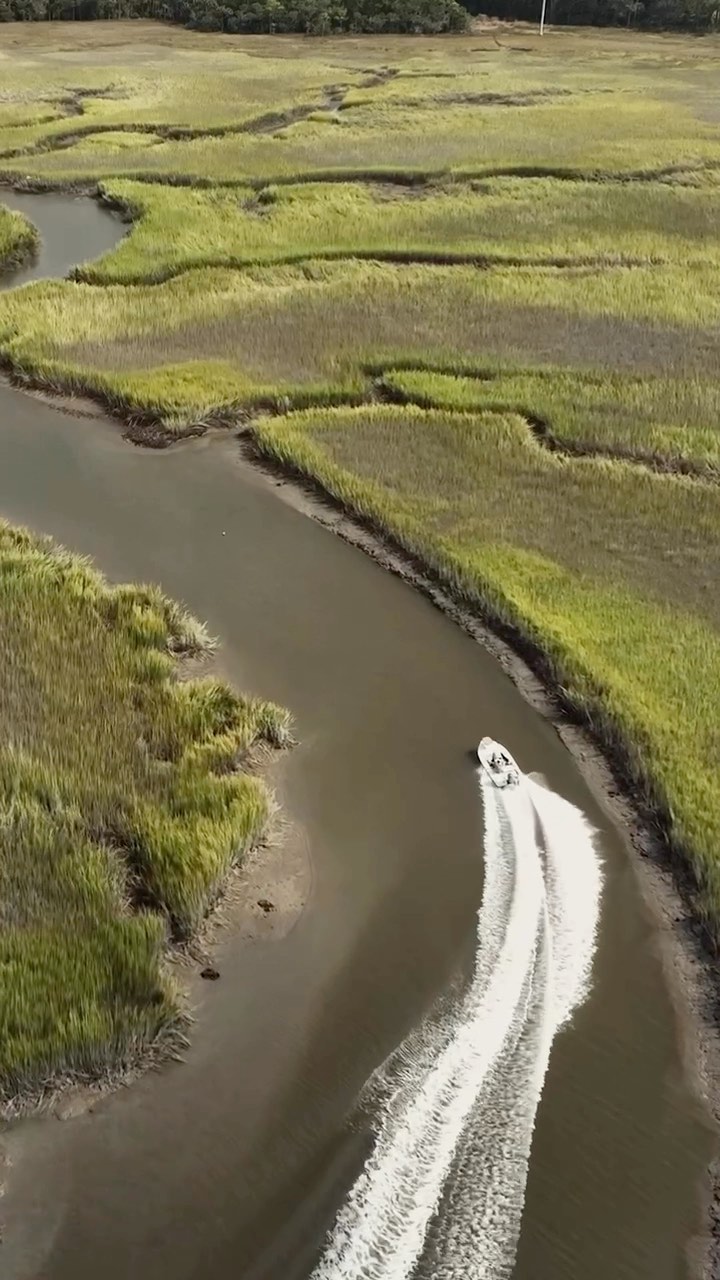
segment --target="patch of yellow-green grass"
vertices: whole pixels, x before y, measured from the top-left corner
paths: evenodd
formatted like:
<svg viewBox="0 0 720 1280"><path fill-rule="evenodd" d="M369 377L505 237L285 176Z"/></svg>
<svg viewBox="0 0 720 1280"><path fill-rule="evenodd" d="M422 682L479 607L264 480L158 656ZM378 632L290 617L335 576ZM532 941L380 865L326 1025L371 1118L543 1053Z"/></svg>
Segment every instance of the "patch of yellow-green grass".
<svg viewBox="0 0 720 1280"><path fill-rule="evenodd" d="M389 259L464 260L471 258L579 262L601 259L609 262L720 262L720 240L715 236L718 192L712 185L675 188L667 184L569 183L546 179L526 180L500 179L478 184L454 184L411 191L368 184L317 184L267 188L255 195L248 189L215 189L207 191L119 181L105 183L106 197L131 211L137 220L129 236L102 258L77 270L76 277L97 283L159 281L185 269L207 265L236 266L319 257L381 256ZM132 145L129 135L117 134L118 146ZM92 139L92 145L106 146L106 135Z"/></svg>
<svg viewBox="0 0 720 1280"><path fill-rule="evenodd" d="M33 150L47 134L50 127L49 121L24 125L11 128L0 129L0 166L9 168L13 168L13 158L20 157L29 150ZM67 119L63 116L57 116L58 130L65 130L67 126Z"/></svg>
<svg viewBox="0 0 720 1280"><path fill-rule="evenodd" d="M135 149L139 146L146 148L159 144L163 139L151 132L133 131L129 130L110 130L83 135L77 134L78 140L73 143L73 151L81 155L109 157ZM27 146L33 146L48 136L47 131L41 136L37 131L40 126L32 126L25 129L15 131L9 141L11 149ZM58 131L76 136L72 128L72 121L69 127L67 120L63 120L62 127L58 126ZM0 153L6 150L7 138L0 137ZM24 157L19 157L17 162L24 163Z"/></svg>
<svg viewBox="0 0 720 1280"><path fill-rule="evenodd" d="M89 369L58 360L30 363L16 370L19 380L55 392L94 397L113 412L132 419L134 439L147 440L161 427L160 435L183 435L213 426L227 426L254 410L282 411L291 406L355 404L367 399L371 384L368 378L347 376L340 381L292 383L285 381L274 383L251 379L227 362L209 360L189 360L152 369L110 373Z"/></svg>
<svg viewBox="0 0 720 1280"><path fill-rule="evenodd" d="M669 164L697 164L717 157L720 130L711 125L699 126L688 110L679 106L675 118L670 117L665 103L647 98L617 98L612 94L590 94L569 100L549 98L533 106L498 108L456 104L424 110L374 103L341 115L341 128L329 131L307 121L296 126L283 147L286 165L296 169L325 167L369 168L376 164L412 169L489 170L494 168L565 171L579 173L645 171ZM382 135L382 151L377 150Z"/></svg>
<svg viewBox="0 0 720 1280"><path fill-rule="evenodd" d="M14 49L3 57L3 46L15 33L6 23L0 31L0 153L27 152L56 144L58 138L83 138L94 130L166 128L177 132L237 129L268 115L280 115L299 106L323 105L330 87L362 83L362 73L311 54L312 44L292 59L272 56L269 49L257 57L253 41L231 42L196 35L185 41L182 32L153 24L116 24L119 34L108 37L107 24L100 24L96 32L107 37L88 46L79 30L56 33L55 41L34 42L32 32L19 30L13 41ZM79 144L78 155L91 163L97 156ZM135 142L135 150L143 146L141 134Z"/></svg>
<svg viewBox="0 0 720 1280"><path fill-rule="evenodd" d="M549 438L570 449L643 459L655 464L720 476L720 380L707 378L628 377L617 374L583 375L574 370L498 371L487 368L467 377L435 371L407 369L384 371L383 383L388 394L421 406L471 411L515 412L549 433Z"/></svg>
<svg viewBox="0 0 720 1280"><path fill-rule="evenodd" d="M100 152L104 155L115 153L122 153L141 145L146 147L161 144L163 140L160 136L152 133L142 133L130 130L123 131L109 131L97 134L91 134L81 139L76 148L84 153L93 154Z"/></svg>
<svg viewBox="0 0 720 1280"><path fill-rule="evenodd" d="M340 81L351 84L364 78L351 57L345 66L336 55L341 42L331 42L233 37L187 31L170 24L111 21L88 26L4 24L0 31L1 101L30 102L87 94L83 104L91 119L104 120L108 111L117 121L134 107L136 116L126 116L131 123L164 117L167 123L231 124L247 109L277 107L279 85L287 84L295 92ZM202 91L203 99L193 100L185 89ZM104 107L97 94L108 100Z"/></svg>
<svg viewBox="0 0 720 1280"><path fill-rule="evenodd" d="M0 523L0 967L0 1102L8 1106L21 1091L38 1091L65 1075L92 1077L128 1067L179 1024L179 1001L163 965L168 930L185 936L197 927L218 893L229 867L262 832L268 813L268 794L258 779L236 771L237 763L256 740L283 741L287 734L287 716L269 704L243 699L217 679L177 680L177 655L208 648L206 632L181 609L151 587L109 586L88 564L45 541Z"/></svg>
<svg viewBox="0 0 720 1280"><path fill-rule="evenodd" d="M189 175L196 180L285 179L326 172L487 174L497 171L578 175L645 173L672 167L696 168L717 161L720 148L720 125L696 120L683 102L669 103L645 95L588 94L567 98L549 98L531 106L487 107L468 104L429 104L427 108L379 103L300 122L271 134L231 134L224 137L169 141L161 148L138 148L119 157L75 153L74 148L22 157L23 173L63 180L81 177ZM3 168L18 168L12 160L5 160Z"/></svg>
<svg viewBox="0 0 720 1280"><path fill-rule="evenodd" d="M662 47L662 39L643 32L643 38L622 36L621 31L555 28L549 41L539 39L535 27L506 28L496 42L489 31L478 47L476 36L472 43L457 38L451 45L424 40L421 53L415 41L409 50L398 41L385 47L385 54L395 73L382 84L350 90L345 103L379 101L420 103L429 100L441 103L456 95L486 93L499 105L503 105L503 94L510 98L534 92L557 93L616 92L653 93L656 97L683 91L686 99L710 90L720 63L720 43L711 39L701 47L696 40L672 39ZM522 45L522 58L518 58L516 44ZM596 40L585 38L591 30Z"/></svg>
<svg viewBox="0 0 720 1280"><path fill-rule="evenodd" d="M720 567L720 492L716 485L681 476L662 475L627 462L597 457L569 457L546 448L519 414L508 412L462 413L409 406L375 405L346 409L318 409L258 420L254 427L264 442L292 440L293 450L305 441L317 465L320 453L358 481L381 486L408 514L414 511L419 521L432 519L435 508L441 529L464 546L495 538L560 561L573 570L630 586L674 603L690 605L709 620L720 621L720 601L710 588Z"/></svg>
<svg viewBox="0 0 720 1280"><path fill-rule="evenodd" d="M46 124L64 115L61 104L45 100L11 101L3 101L0 97L0 137L4 137L4 131L13 129Z"/></svg>
<svg viewBox="0 0 720 1280"><path fill-rule="evenodd" d="M281 74L285 69L271 59L258 60L242 53L223 53L216 50L210 59L185 59L172 70L165 66L161 69L145 68L121 98L89 98L84 105L81 130L118 125L170 126L180 129L203 129L239 127L270 112L281 112L298 105L323 100L324 74L330 82L334 77L331 69L304 62L293 67L291 76Z"/></svg>
<svg viewBox="0 0 720 1280"><path fill-rule="evenodd" d="M129 74L110 81L107 74L84 70L75 73L63 65L46 64L45 76L33 62L24 65L22 61L13 64L10 70L1 61L2 93L5 100L0 102L0 153L5 156L27 152L39 146L54 145L56 139L75 138L91 122L98 103L104 103L109 111L123 102L137 84L136 78Z"/></svg>
<svg viewBox="0 0 720 1280"><path fill-rule="evenodd" d="M523 420L508 413L462 414L385 406L352 410L313 411L257 420L253 430L264 452L313 478L351 510L374 523L434 569L452 589L516 630L542 652L570 702L586 715L610 747L622 746L628 768L647 800L664 815L671 841L688 855L700 888L702 908L717 933L720 922L720 796L717 785L720 751L716 724L720 686L720 614L715 587L720 571L720 494L715 486L684 478L659 475L626 463L590 458L562 458L539 445Z"/></svg>
<svg viewBox="0 0 720 1280"><path fill-rule="evenodd" d="M128 89L122 85L96 85L91 82L87 87L60 82L54 85L44 83L36 84L30 76L26 89L6 101L0 100L0 152L3 156L19 154L63 137L74 138L83 127L83 117L97 98L102 99L107 95L121 100ZM6 88L3 92L12 94L12 90Z"/></svg>
<svg viewBox="0 0 720 1280"><path fill-rule="evenodd" d="M37 231L33 225L19 213L7 209L0 202L0 274L15 267L35 253L38 247L39 239Z"/></svg>
<svg viewBox="0 0 720 1280"><path fill-rule="evenodd" d="M399 266L360 261L235 270L193 270L160 285L102 287L68 282L42 282L0 296L0 353L16 372L59 386L87 387L123 404L165 406L165 416L199 415L297 393L322 389L319 399L355 398L367 383L366 373L400 364L435 367L483 364L492 353L525 365L539 361L587 368L610 367L640 371L708 372L718 365L720 294L714 269L675 266L574 271L551 268L475 269L467 267Z"/></svg>

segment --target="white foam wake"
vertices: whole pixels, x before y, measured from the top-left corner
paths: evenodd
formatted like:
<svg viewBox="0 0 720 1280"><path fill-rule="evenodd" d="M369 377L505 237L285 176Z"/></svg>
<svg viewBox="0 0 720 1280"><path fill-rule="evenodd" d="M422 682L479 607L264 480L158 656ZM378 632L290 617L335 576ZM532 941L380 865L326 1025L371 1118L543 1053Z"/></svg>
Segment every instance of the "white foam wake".
<svg viewBox="0 0 720 1280"><path fill-rule="evenodd" d="M485 880L478 920L476 961L472 982L432 1053L405 1054L396 1089L381 1111L374 1149L342 1207L312 1280L405 1280L415 1274L441 1280L502 1280L512 1268L520 1225L534 1121L554 1035L585 993L593 952L600 893L600 869L584 815L561 798L525 777L518 788L502 792L481 774L485 816Z"/></svg>

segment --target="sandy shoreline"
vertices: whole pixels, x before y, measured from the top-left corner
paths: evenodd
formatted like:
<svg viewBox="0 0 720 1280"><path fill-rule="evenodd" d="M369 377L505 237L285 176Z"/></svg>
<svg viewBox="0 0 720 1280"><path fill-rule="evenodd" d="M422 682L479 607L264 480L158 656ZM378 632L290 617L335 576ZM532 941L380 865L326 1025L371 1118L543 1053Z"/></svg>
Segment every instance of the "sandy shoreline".
<svg viewBox="0 0 720 1280"><path fill-rule="evenodd" d="M469 608L459 603L414 560L342 508L341 504L314 484L260 455L251 436L240 430L240 465L256 474L285 501L372 558L419 591L497 659L526 702L548 719L573 757L592 794L610 816L625 845L642 894L656 924L659 950L672 1002L684 1067L699 1099L707 1106L720 1133L720 1012L718 1008L719 959L710 953L704 931L696 917L687 887L687 871L674 860L648 815L636 806L623 779L615 773L601 747L586 728L574 722L560 704L558 694L518 651ZM701 1280L720 1280L720 1150L708 1170L708 1182L701 1192L707 1228L703 1237L690 1243L691 1264Z"/></svg>

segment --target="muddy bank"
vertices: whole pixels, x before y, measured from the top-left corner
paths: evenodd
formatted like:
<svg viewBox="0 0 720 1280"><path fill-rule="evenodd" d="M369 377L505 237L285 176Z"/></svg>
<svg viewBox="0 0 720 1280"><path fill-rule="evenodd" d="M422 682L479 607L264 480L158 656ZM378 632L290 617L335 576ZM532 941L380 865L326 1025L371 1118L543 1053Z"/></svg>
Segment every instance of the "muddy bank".
<svg viewBox="0 0 720 1280"><path fill-rule="evenodd" d="M32 265L36 260L39 254L39 240L30 237L24 242L19 244L13 250L0 260L0 281L5 277L10 284L14 279L16 274L21 267Z"/></svg>
<svg viewBox="0 0 720 1280"><path fill-rule="evenodd" d="M171 946L166 957L168 967L183 991L188 1037L192 1035L196 1012L204 996L203 982L223 980L223 969L218 967L224 931L229 929L238 944L266 943L282 939L296 926L312 892L312 866L310 850L302 829L278 810L263 841L249 851L240 864L229 871L220 897L197 936L181 946ZM72 1119L92 1111L112 1091L133 1085L146 1070L168 1067L170 1060L183 1061L183 1046L176 1044L172 1050L162 1047L156 1052L151 1048L133 1070L85 1084L72 1080L20 1113L43 1112L60 1120ZM282 765L265 767L265 775L281 776ZM3 1155L0 1149L0 1190L2 1186ZM184 1047L188 1047L190 1038L185 1038Z"/></svg>

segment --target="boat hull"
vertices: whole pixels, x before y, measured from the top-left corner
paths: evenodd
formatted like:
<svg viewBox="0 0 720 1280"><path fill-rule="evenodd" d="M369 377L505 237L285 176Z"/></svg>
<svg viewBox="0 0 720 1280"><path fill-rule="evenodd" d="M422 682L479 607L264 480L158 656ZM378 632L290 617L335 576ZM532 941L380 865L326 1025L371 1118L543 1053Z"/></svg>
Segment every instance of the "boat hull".
<svg viewBox="0 0 720 1280"><path fill-rule="evenodd" d="M480 763L494 785L501 789L518 787L520 779L520 770L510 753L498 742L488 737L484 737L478 745L477 752Z"/></svg>

